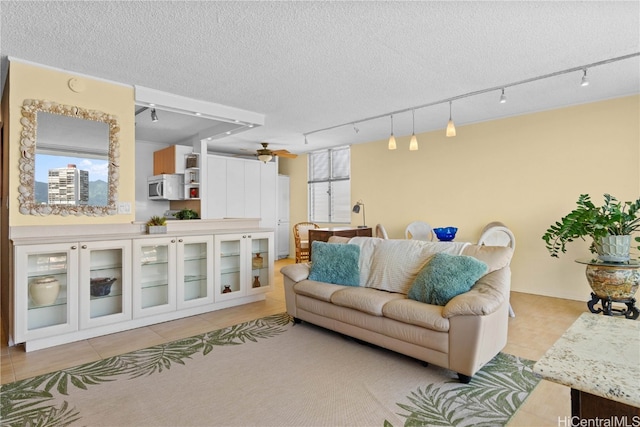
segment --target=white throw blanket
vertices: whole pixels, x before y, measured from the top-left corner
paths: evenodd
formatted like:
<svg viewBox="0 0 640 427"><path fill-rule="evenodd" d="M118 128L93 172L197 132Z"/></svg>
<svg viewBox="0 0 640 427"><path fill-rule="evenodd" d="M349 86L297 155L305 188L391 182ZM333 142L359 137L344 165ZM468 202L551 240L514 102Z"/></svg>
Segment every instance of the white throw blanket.
<svg viewBox="0 0 640 427"><path fill-rule="evenodd" d="M465 247L471 243L465 242L435 242L399 239L386 239L362 237L354 237L348 242L360 246L359 266L360 270L360 286L369 287L407 294L416 276L433 255L437 253L445 253L453 255L460 255Z"/></svg>

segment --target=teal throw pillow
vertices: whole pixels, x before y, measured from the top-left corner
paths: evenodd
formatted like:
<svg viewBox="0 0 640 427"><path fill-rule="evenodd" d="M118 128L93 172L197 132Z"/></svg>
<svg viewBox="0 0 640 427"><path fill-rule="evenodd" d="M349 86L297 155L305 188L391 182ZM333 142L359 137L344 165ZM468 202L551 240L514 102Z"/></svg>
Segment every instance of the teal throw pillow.
<svg viewBox="0 0 640 427"><path fill-rule="evenodd" d="M485 263L470 256L459 256L442 253L436 253L422 269L416 277L408 294L408 298L426 303L443 306L454 297L470 290L474 283L487 272L488 268Z"/></svg>
<svg viewBox="0 0 640 427"><path fill-rule="evenodd" d="M359 264L360 247L356 245L335 243L329 243L318 241L313 241L311 251L311 268L309 279L311 280L341 285L354 286L359 286L360 279Z"/></svg>

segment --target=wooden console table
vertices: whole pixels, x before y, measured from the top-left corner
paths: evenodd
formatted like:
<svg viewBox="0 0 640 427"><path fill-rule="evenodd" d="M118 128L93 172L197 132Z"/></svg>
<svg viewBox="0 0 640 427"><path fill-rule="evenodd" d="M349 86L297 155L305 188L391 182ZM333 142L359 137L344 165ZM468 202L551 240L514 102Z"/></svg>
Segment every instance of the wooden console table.
<svg viewBox="0 0 640 427"><path fill-rule="evenodd" d="M370 227L364 228L338 227L331 227L327 228L309 229L309 242L310 258L311 256L312 241L320 241L327 242L331 236L350 237L362 236L363 237L372 237L372 230Z"/></svg>
<svg viewBox="0 0 640 427"><path fill-rule="evenodd" d="M571 387L572 422L580 420L609 419L614 417L621 421L625 416L628 423L640 419L640 337L640 322L619 317L603 316L584 312L576 321L533 367L534 371L545 379Z"/></svg>

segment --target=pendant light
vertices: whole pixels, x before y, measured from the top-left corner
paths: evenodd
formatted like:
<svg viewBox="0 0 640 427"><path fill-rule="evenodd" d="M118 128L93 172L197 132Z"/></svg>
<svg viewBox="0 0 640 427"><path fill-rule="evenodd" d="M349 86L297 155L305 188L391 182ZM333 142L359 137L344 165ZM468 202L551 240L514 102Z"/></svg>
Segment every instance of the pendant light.
<svg viewBox="0 0 640 427"><path fill-rule="evenodd" d="M415 134L415 110L412 110L413 121L412 132L412 136L410 140L409 149L410 151L414 151L418 150L418 143L417 138Z"/></svg>
<svg viewBox="0 0 640 427"><path fill-rule="evenodd" d="M456 135L456 131L454 123L452 119L452 113L451 115L452 107L452 101L449 101L450 107L450 115L446 130L446 136L449 137L455 137Z"/></svg>
<svg viewBox="0 0 640 427"><path fill-rule="evenodd" d="M390 150L394 150L397 148L396 143L396 142L393 131L393 115L390 116L391 120L391 133L388 144L388 149Z"/></svg>

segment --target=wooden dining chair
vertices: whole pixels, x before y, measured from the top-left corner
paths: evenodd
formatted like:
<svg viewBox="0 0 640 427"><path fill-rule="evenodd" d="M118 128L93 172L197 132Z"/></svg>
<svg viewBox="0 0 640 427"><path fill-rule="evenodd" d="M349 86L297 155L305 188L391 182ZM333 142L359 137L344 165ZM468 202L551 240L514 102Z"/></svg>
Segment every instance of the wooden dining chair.
<svg viewBox="0 0 640 427"><path fill-rule="evenodd" d="M320 228L317 224L309 222L302 222L294 225L293 230L295 244L296 250L296 257L295 259L296 263L306 262L309 261L310 254L309 239L309 230Z"/></svg>

